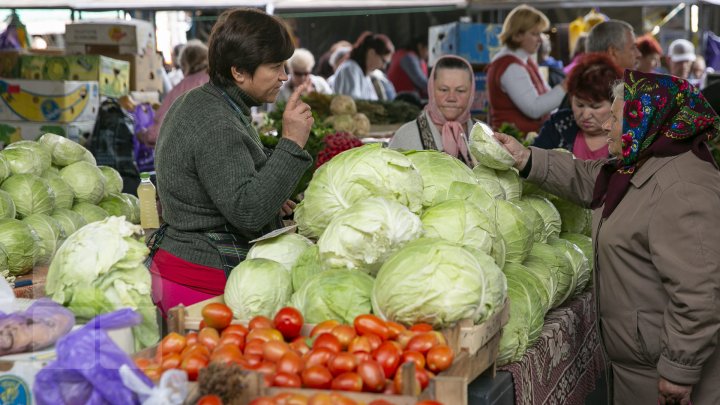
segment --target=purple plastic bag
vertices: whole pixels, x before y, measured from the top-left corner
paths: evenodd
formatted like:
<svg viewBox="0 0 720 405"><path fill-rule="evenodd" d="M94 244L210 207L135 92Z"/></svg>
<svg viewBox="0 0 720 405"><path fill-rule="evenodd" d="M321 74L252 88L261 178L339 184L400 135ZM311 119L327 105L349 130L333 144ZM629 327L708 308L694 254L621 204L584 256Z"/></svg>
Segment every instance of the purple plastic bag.
<svg viewBox="0 0 720 405"><path fill-rule="evenodd" d="M124 364L134 370L139 377L149 385L154 385L135 365L128 355L121 350L109 337L106 330L130 327L141 323L141 315L130 309L122 309L114 312L97 316L86 325L60 339L56 346L57 360L49 364L36 375L33 393L38 405L86 404L91 405L120 404L140 404L137 395L123 385L119 372L120 367Z"/></svg>
<svg viewBox="0 0 720 405"><path fill-rule="evenodd" d="M25 310L7 314L0 311L0 356L15 353L29 352L44 349L50 347L60 338L66 335L73 328L75 321L75 317L73 313L59 304L47 298L43 298L34 302L30 307Z"/></svg>
<svg viewBox="0 0 720 405"><path fill-rule="evenodd" d="M144 144L135 137L133 138L134 154L134 158L140 172L149 172L154 171L154 149ZM135 110L129 113L134 117L134 128L135 134L153 125L155 114L152 106L148 103L143 103L136 106Z"/></svg>

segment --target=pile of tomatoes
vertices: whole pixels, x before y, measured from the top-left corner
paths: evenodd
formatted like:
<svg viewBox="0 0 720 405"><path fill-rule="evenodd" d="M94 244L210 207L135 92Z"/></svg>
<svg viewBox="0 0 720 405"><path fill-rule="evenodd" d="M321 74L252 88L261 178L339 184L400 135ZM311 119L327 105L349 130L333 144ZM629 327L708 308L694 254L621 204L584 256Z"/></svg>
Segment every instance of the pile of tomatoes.
<svg viewBox="0 0 720 405"><path fill-rule="evenodd" d="M272 397L264 397L258 398L250 402L249 405L330 405L358 405L366 403L359 403L338 393L318 393L308 397L302 394L290 393L282 393ZM380 399L367 403L367 405L395 405L390 402ZM425 400L416 403L416 405L444 405L437 401L429 400Z"/></svg>
<svg viewBox="0 0 720 405"><path fill-rule="evenodd" d="M232 324L232 312L225 304L213 303L202 308L203 321L199 332L191 332L184 336L171 332L160 342L154 359L140 359L135 362L152 379L157 381L165 370L178 368L186 371L190 380L196 380L199 371L211 362L234 363L245 369L262 373L268 386L374 392L394 394L408 392L416 395L427 386L430 378L452 366L454 355L443 335L427 324L419 324L409 328L393 322L387 322L371 314L357 316L351 326L334 321L326 321L315 325L309 336L300 336L304 321L300 311L291 307L282 308L273 319L261 316L254 317L248 325ZM414 362L416 386L403 389L401 364Z"/></svg>

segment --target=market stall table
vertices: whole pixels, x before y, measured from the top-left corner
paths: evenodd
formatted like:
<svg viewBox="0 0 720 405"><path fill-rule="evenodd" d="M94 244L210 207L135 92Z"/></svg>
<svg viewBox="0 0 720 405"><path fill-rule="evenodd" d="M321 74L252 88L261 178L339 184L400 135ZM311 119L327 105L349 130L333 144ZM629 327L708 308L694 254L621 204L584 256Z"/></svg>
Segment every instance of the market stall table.
<svg viewBox="0 0 720 405"><path fill-rule="evenodd" d="M25 275L17 277L15 281L16 285L19 285L14 290L15 296L18 298L24 298L28 299L35 298L40 298L45 296L45 286L48 270L48 266L38 266L33 269L33 271Z"/></svg>
<svg viewBox="0 0 720 405"><path fill-rule="evenodd" d="M550 311L546 316L545 323L540 337L519 362L512 363L501 368L494 380L489 375L483 375L471 383L468 388L469 404L520 405L561 404L605 404L607 396L604 371L605 364L596 326L596 314L593 308L593 293L585 292L563 306Z"/></svg>

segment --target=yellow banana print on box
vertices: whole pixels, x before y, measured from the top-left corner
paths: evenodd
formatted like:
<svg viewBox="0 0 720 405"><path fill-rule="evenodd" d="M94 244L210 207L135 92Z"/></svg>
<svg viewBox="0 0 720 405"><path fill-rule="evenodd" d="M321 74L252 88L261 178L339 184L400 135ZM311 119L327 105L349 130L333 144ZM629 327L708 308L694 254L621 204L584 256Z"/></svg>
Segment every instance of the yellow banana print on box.
<svg viewBox="0 0 720 405"><path fill-rule="evenodd" d="M0 80L0 97L2 101L0 105L0 120L18 120L38 122L69 122L94 120L99 104L98 83L94 82L15 80Z"/></svg>

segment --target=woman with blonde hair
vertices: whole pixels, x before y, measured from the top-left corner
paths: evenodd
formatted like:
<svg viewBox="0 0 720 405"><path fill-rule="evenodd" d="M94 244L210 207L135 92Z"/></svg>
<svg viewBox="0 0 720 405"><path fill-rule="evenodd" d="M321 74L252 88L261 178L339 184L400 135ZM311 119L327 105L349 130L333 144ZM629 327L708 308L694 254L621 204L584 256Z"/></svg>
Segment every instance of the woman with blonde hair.
<svg viewBox="0 0 720 405"><path fill-rule="evenodd" d="M565 82L550 89L540 73L534 57L542 41L541 33L549 28L549 21L543 13L531 6L521 5L512 10L504 22L500 40L504 46L493 59L488 69L487 82L490 105L492 126L497 129L504 121L513 124L520 130L526 132L538 131L544 121L549 117L549 113L560 105L566 93Z"/></svg>

